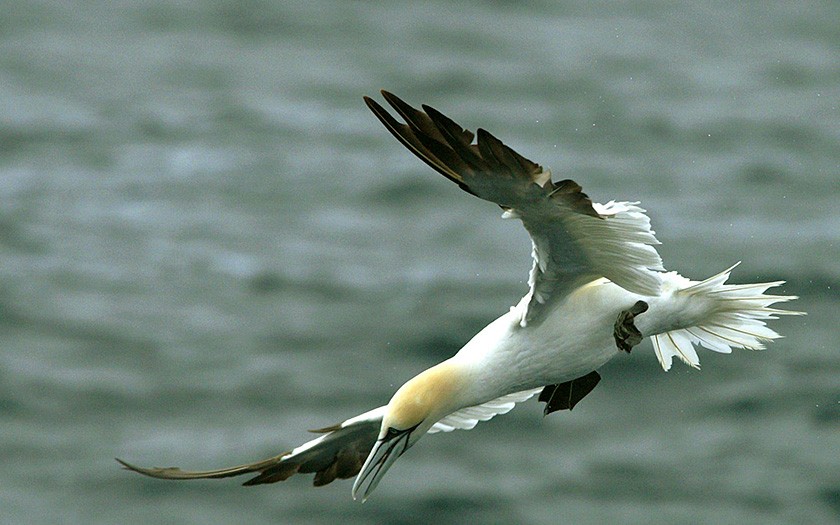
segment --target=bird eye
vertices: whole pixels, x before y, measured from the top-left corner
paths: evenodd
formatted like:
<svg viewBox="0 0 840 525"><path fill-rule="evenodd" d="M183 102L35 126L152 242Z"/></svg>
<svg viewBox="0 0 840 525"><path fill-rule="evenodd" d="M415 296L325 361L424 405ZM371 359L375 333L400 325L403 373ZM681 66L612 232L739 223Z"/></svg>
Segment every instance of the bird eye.
<svg viewBox="0 0 840 525"><path fill-rule="evenodd" d="M386 433L386 437L388 438L392 438L398 436L401 432L393 427L389 427Z"/></svg>

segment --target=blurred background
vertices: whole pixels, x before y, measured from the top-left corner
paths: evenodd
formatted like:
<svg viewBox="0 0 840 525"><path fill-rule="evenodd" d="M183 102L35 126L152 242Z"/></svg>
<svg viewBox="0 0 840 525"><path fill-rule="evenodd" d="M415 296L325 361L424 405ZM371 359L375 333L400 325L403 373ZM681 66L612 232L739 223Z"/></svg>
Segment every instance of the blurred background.
<svg viewBox="0 0 840 525"><path fill-rule="evenodd" d="M55 2L7 0L0 20L0 508L7 523L464 523L826 523L840 520L840 281L840 4L833 2L488 2L177 0ZM604 381L575 411L544 417L536 400L472 430L427 438L396 464L367 504L352 503L348 481L313 490L310 476L248 489L231 480L179 483L148 479L120 470L114 456L140 464L205 469L247 462L280 453L310 438L305 429L324 427L384 403L404 380L449 355L525 293L531 246L519 223L499 220L498 207L471 197L423 165L394 140L361 102L384 87L414 104L429 103L469 128L485 127L524 155L583 185L593 200L640 200L652 218L666 266L698 280L743 260L732 281L787 280L781 292L802 297L788 307L809 312L771 323L786 336L763 351L720 355L701 350L702 372L677 363L664 374L648 342L600 370Z"/></svg>

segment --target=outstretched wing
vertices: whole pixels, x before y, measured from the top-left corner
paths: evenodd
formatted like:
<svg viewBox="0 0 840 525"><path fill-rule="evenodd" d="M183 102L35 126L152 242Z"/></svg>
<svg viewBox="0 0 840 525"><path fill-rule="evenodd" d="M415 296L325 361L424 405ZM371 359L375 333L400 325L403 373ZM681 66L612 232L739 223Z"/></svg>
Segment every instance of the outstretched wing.
<svg viewBox="0 0 840 525"><path fill-rule="evenodd" d="M120 459L116 459L124 468L151 477L170 480L215 479L258 473L243 484L247 486L283 481L295 474L315 473L313 484L318 487L336 480L354 477L360 470L377 439L386 407L382 406L333 426L312 431L322 435L288 452L257 462L221 469L202 471L184 471L177 467L151 468L138 467ZM508 412L518 403L534 397L541 389L536 389L506 395L478 406L464 408L445 417L431 427L428 433L447 432L457 429L472 429L477 423Z"/></svg>
<svg viewBox="0 0 840 525"><path fill-rule="evenodd" d="M298 473L315 473L313 484L319 486L327 484L336 479L346 479L354 476L359 472L375 441L379 432L385 407L379 407L334 426L313 431L322 435L290 451L265 460L229 468L205 471L185 471L176 467L158 468L142 468L117 459L125 468L152 477L171 480L206 479L223 478L258 472L258 475L243 483L247 486L282 481Z"/></svg>
<svg viewBox="0 0 840 525"><path fill-rule="evenodd" d="M630 291L644 295L659 295L661 259L652 245L658 244L644 211L633 203L613 202L603 205L592 202L577 183L570 180L551 181L551 172L518 154L487 131L479 128L476 136L433 108L423 105L420 112L392 94L382 90L382 95L406 123L401 123L370 97L364 97L368 106L391 133L413 153L430 166L471 194L499 205L505 210L503 217L521 219L533 242L534 265L529 280L530 288L522 324L541 319L545 306L580 285L600 277L605 277Z"/></svg>
<svg viewBox="0 0 840 525"><path fill-rule="evenodd" d="M448 432L458 429L468 430L473 428L481 421L486 421L498 415L505 414L514 408L516 404L527 400L539 393L541 389L534 389L506 395L479 405L463 408L444 417L433 425L427 433Z"/></svg>

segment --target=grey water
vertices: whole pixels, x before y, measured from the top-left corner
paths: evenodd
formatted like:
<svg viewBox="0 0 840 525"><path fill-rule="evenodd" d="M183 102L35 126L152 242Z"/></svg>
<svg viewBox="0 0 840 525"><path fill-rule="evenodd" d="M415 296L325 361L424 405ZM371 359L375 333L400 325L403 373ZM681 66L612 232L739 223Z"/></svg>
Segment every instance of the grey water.
<svg viewBox="0 0 840 525"><path fill-rule="evenodd" d="M181 0L50 2L6 0L0 8L0 521L7 523L648 523L829 523L840 521L840 15L838 2L485 2ZM762 351L722 355L700 350L702 372L677 363L665 374L647 342L601 369L602 383L572 411L543 416L534 400L473 430L426 437L398 462L366 504L352 502L347 480L313 489L309 475L272 485L244 489L235 479L177 483L144 478L118 468L114 456L145 465L215 468L270 457L310 439L307 433L384 403L405 379L451 354L526 292L530 244L519 223L499 220L498 207L473 198L419 162L386 132L361 101L384 87L414 104L429 103L471 129L484 127L561 178L575 179L595 201L638 200L649 210L665 264L691 278L705 278L740 260L733 281L787 280L780 292L801 296L789 306L809 313L772 322L785 337Z"/></svg>

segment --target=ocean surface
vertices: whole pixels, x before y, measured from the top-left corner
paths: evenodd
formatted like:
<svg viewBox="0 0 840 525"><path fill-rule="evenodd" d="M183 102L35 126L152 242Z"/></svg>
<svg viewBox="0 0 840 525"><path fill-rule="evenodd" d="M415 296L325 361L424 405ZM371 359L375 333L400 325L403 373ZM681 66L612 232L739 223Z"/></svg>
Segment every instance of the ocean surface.
<svg viewBox="0 0 840 525"><path fill-rule="evenodd" d="M175 0L57 2L5 0L0 21L0 523L80 524L367 523L773 524L840 523L840 2L788 2L491 2ZM315 489L306 475L274 485L244 488L234 479L173 483L120 470L114 456L144 465L207 469L278 455L310 438L306 429L324 427L384 403L403 381L452 353L525 293L531 246L519 222L499 220L498 207L471 197L415 159L379 124L361 100L382 88L439 109L471 129L484 126L522 154L581 184L593 200L638 200L649 210L666 266L698 280L740 261L732 281L787 280L780 292L801 296L791 307L809 313L772 322L785 337L762 351L722 355L700 349L702 372L677 363L664 374L647 342L602 368L603 382L573 411L542 417L542 405L533 400L473 430L426 437L397 463L367 503L352 502L348 480Z"/></svg>

